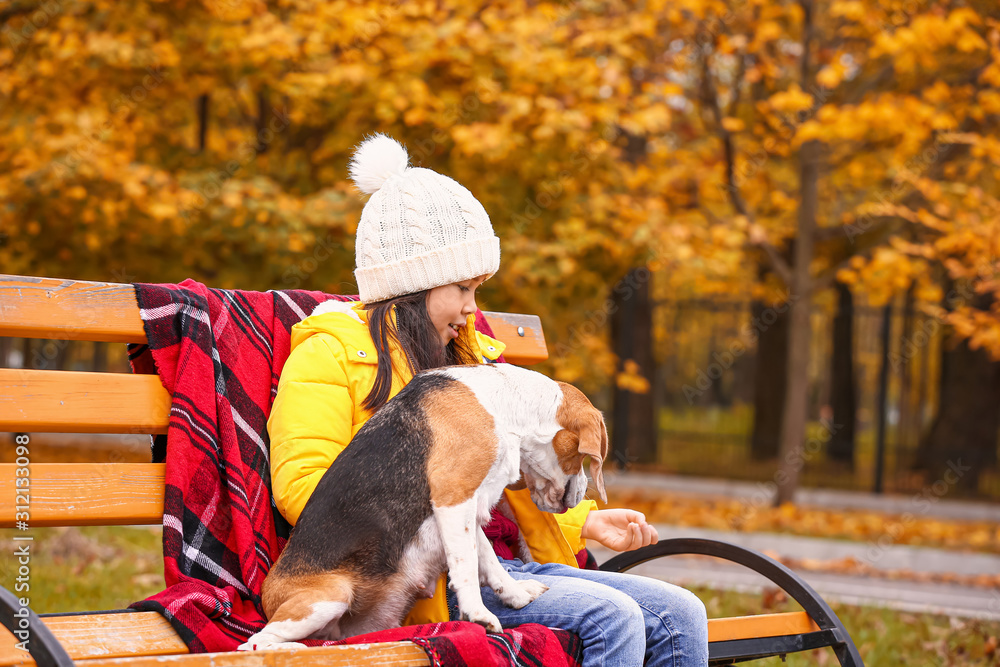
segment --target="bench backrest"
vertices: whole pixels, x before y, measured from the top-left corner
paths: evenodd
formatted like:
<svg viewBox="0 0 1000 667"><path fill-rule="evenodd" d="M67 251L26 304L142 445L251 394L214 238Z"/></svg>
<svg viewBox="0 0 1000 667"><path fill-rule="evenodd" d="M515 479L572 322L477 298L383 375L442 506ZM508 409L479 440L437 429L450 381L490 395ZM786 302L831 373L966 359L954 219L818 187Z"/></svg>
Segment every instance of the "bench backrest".
<svg viewBox="0 0 1000 667"><path fill-rule="evenodd" d="M0 433L34 433L165 434L170 412L170 397L155 375L0 368ZM147 342L132 285L29 277L0 274L0 336L28 338L133 343ZM160 524L162 517L164 472L162 464L96 462L92 463L39 463L30 465L30 526L43 526ZM506 343L506 360L523 366L545 360L548 355L538 316L485 312L497 338ZM16 526L15 470L17 463L0 465L0 528Z"/></svg>

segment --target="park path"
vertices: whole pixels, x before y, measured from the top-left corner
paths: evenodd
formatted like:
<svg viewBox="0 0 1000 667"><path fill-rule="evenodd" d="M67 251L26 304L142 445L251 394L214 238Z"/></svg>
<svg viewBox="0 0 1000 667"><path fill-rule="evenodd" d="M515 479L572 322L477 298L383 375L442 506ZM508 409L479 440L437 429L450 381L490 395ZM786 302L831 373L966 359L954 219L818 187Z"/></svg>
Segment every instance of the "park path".
<svg viewBox="0 0 1000 667"><path fill-rule="evenodd" d="M660 538L693 537L721 540L765 552L782 560L791 559L791 567L827 600L860 605L880 605L907 611L945 614L960 617L1000 620L1000 589L946 582L951 574L963 580L978 575L1000 575L1000 555L903 545L869 543L768 533L744 533L656 524ZM683 585L702 585L720 589L757 592L773 586L763 577L743 567L712 558L679 556L659 559L638 567L633 571ZM749 498L761 488L751 483L619 472L608 479L609 490L636 490L711 497ZM859 509L889 513L913 511L914 497L803 489L796 503L832 509ZM1000 522L1000 504L968 503L941 499L923 512L924 516L955 520ZM816 562L854 561L870 569L875 576L828 571L816 566ZM614 553L593 544L589 545L600 563ZM810 561L811 567L797 567L794 561Z"/></svg>

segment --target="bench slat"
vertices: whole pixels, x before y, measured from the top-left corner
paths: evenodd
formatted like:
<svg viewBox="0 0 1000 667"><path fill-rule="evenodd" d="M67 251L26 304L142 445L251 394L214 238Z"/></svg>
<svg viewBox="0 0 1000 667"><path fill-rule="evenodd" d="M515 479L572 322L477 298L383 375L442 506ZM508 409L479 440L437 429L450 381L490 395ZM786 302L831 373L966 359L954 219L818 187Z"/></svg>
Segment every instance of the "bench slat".
<svg viewBox="0 0 1000 667"><path fill-rule="evenodd" d="M44 463L30 465L29 480L29 524L33 527L91 525L156 525L162 523L165 478L163 464L95 463ZM15 526L15 464L0 464L0 528L11 528Z"/></svg>
<svg viewBox="0 0 1000 667"><path fill-rule="evenodd" d="M237 665L248 658L247 654L214 654L209 662L206 655L186 655L187 649L164 618L154 611L125 614L94 614L60 617L44 617L44 621L74 660L85 660L88 667L103 665L137 665L175 663L181 665ZM262 660L254 665L316 664L347 665L349 660L362 661L366 664L429 665L422 650L407 641L354 647L313 648L295 658L270 658L288 655L285 651L259 652L252 654ZM818 631L817 627L804 611L708 620L709 642L790 635ZM3 632L4 637L0 639L0 667L17 664L31 664L30 657L15 648L13 636ZM152 656L177 656L169 659L142 660L113 660L118 657L131 655Z"/></svg>
<svg viewBox="0 0 1000 667"><path fill-rule="evenodd" d="M97 373L73 371L52 371L13 369L0 369L0 432L105 433L166 433L172 401L156 375L134 375L122 373Z"/></svg>
<svg viewBox="0 0 1000 667"><path fill-rule="evenodd" d="M820 629L805 611L712 619L708 620L709 642L715 642L742 639L785 636L817 631Z"/></svg>
<svg viewBox="0 0 1000 667"><path fill-rule="evenodd" d="M186 654L189 650L166 619L157 612L133 612L135 613L92 614L42 618L43 622L52 632L72 659L112 658L134 655L138 651L147 656ZM23 664L34 664L27 653L16 648L14 636L0 630L4 636L0 640L0 666Z"/></svg>
<svg viewBox="0 0 1000 667"><path fill-rule="evenodd" d="M290 664L347 666L361 664L372 665L421 666L430 664L424 651L410 642L398 642L338 647L318 647L299 652L299 658L272 662L272 655L287 655L286 651L270 651L251 654L234 653L190 655L186 646L163 617L154 611L123 614L100 614L59 617L46 617L41 619L53 633L73 660L91 667L102 665L156 665L181 659L178 664L191 665L267 665ZM14 637L5 631L0 631L0 666L35 664L28 654L16 648Z"/></svg>
<svg viewBox="0 0 1000 667"><path fill-rule="evenodd" d="M129 284L106 283L0 274L0 300L3 316L0 326L0 335L16 337L115 342L142 342L146 341L133 286Z"/></svg>
<svg viewBox="0 0 1000 667"><path fill-rule="evenodd" d="M385 643L305 648L301 649L281 649L253 652L239 652L134 658L102 659L81 661L81 665L88 667L151 667L164 666L195 667L278 667L355 667L362 665L377 667L423 667L431 664L425 652L412 642L389 642Z"/></svg>
<svg viewBox="0 0 1000 667"><path fill-rule="evenodd" d="M79 281L0 274L0 336L68 340L141 343L147 341L132 285L126 284ZM506 358L514 364L532 364L545 360L548 356L540 319L534 315L484 312L498 338L507 345ZM517 333L518 327L523 327L524 337Z"/></svg>

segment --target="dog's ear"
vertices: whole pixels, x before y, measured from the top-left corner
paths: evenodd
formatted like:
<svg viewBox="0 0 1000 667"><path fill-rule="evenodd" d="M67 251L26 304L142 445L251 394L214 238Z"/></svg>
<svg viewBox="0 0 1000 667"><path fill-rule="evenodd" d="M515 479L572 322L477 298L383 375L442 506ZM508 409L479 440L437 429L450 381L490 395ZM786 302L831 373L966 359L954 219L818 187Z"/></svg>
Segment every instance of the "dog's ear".
<svg viewBox="0 0 1000 667"><path fill-rule="evenodd" d="M578 453L591 456L590 470L592 478L603 502L608 502L604 484L602 465L608 450L608 438L605 424L601 414L595 410L593 418L585 420L581 429Z"/></svg>

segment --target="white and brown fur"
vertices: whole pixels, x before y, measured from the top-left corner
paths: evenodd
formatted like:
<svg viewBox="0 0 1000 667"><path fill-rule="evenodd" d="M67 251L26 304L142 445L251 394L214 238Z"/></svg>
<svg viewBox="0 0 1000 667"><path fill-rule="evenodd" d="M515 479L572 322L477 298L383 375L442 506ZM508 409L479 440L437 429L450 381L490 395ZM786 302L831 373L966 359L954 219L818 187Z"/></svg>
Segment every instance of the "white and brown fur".
<svg viewBox="0 0 1000 667"><path fill-rule="evenodd" d="M284 551L264 582L261 600L269 624L239 648L249 650L285 646L302 639L337 639L398 626L417 597L431 596L438 575L447 567L462 617L499 632L499 621L483 604L480 585L489 585L506 605L521 609L548 589L537 580L516 581L500 566L482 529L507 485L526 484L537 507L559 513L583 501L588 481L581 466L585 455L591 455L591 472L601 497L605 497L601 465L609 447L603 418L578 389L531 371L504 364L450 367L421 373L367 422L324 475L306 505Z"/></svg>

